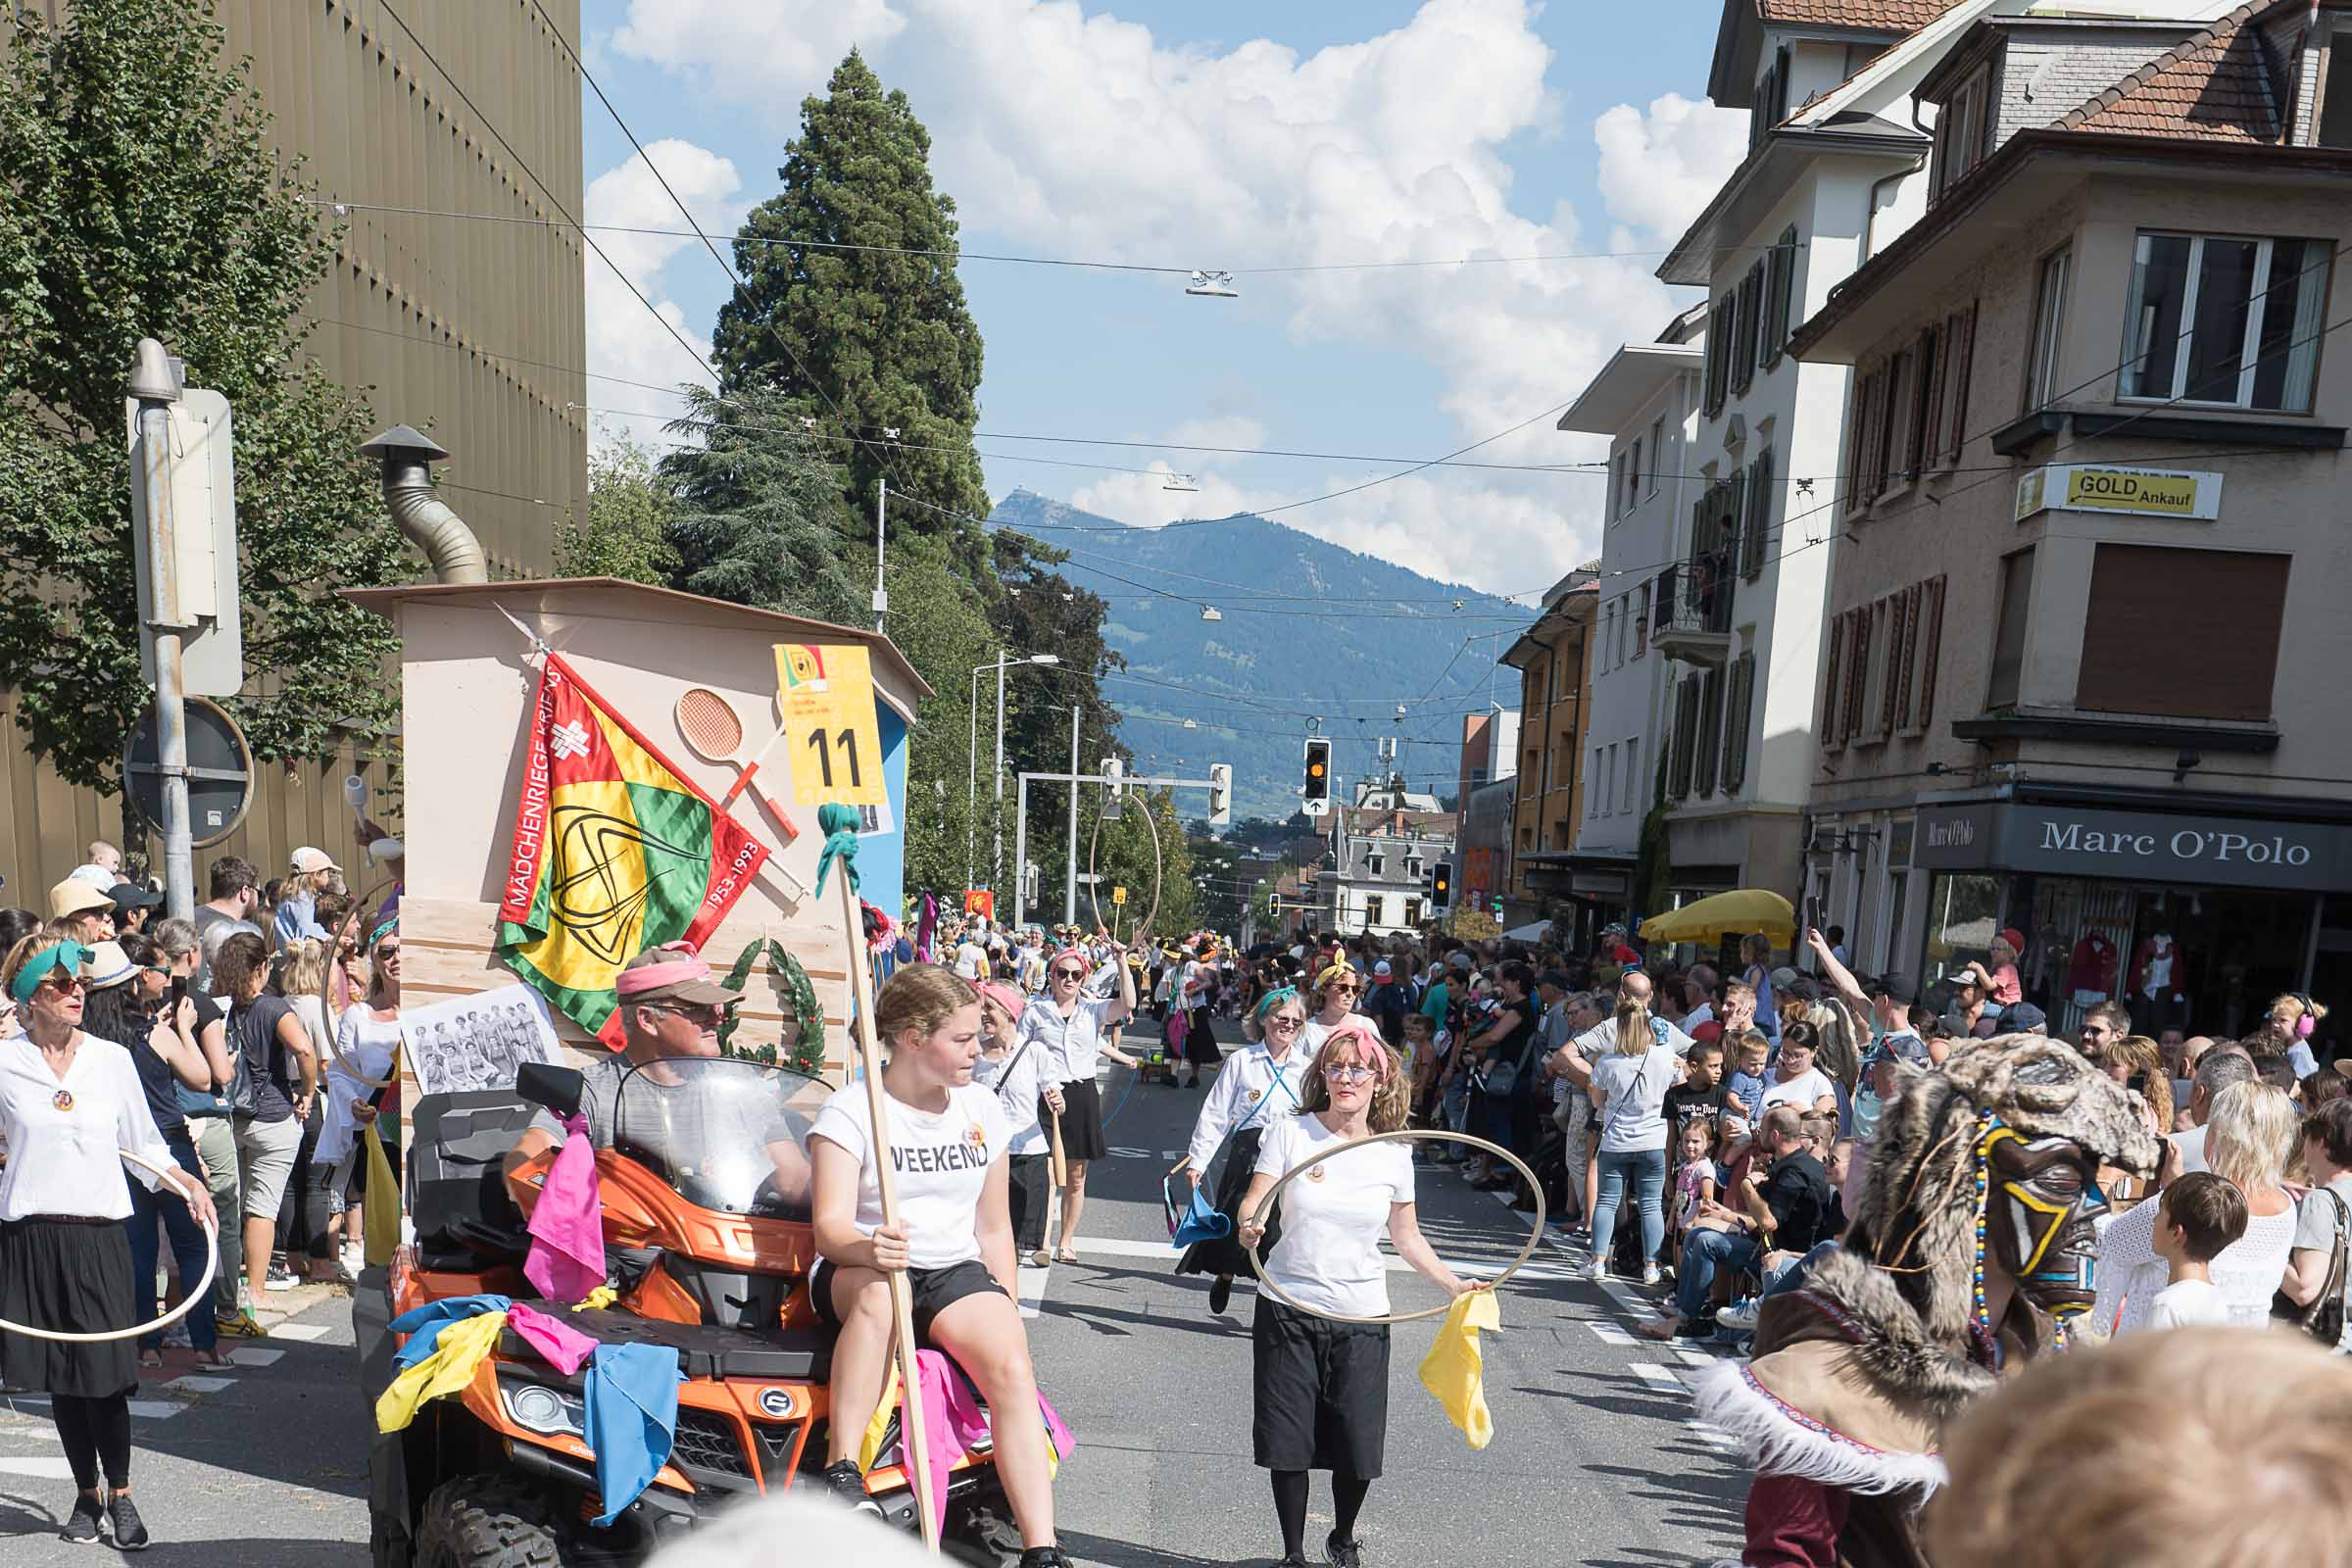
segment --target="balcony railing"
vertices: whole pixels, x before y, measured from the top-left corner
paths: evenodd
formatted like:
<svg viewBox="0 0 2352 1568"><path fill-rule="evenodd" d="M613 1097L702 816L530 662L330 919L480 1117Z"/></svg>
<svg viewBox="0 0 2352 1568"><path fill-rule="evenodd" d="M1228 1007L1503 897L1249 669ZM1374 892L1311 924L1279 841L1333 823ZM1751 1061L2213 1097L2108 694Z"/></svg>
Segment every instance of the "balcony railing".
<svg viewBox="0 0 2352 1568"><path fill-rule="evenodd" d="M1722 667L1729 656L1735 578L1734 564L1727 551L1697 553L1691 561L1671 565L1659 577L1653 607L1651 638L1662 654L1687 662L1714 667Z"/></svg>

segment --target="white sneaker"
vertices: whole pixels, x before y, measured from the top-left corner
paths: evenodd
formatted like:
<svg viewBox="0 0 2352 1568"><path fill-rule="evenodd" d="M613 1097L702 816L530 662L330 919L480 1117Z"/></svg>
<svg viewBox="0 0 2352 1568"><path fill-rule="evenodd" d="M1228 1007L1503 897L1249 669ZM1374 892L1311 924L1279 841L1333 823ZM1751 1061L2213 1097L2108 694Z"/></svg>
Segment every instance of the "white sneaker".
<svg viewBox="0 0 2352 1568"><path fill-rule="evenodd" d="M1754 1298L1746 1298L1726 1306L1718 1312L1716 1321L1720 1327L1742 1333L1752 1332L1756 1326L1760 1302Z"/></svg>
<svg viewBox="0 0 2352 1568"><path fill-rule="evenodd" d="M1608 1267L1606 1261L1596 1258L1589 1265L1588 1276L1590 1281L1595 1284L1603 1283L1608 1277Z"/></svg>
<svg viewBox="0 0 2352 1568"><path fill-rule="evenodd" d="M1653 1261L1643 1263L1642 1282L1645 1287L1657 1287L1661 1282L1662 1277L1659 1265Z"/></svg>

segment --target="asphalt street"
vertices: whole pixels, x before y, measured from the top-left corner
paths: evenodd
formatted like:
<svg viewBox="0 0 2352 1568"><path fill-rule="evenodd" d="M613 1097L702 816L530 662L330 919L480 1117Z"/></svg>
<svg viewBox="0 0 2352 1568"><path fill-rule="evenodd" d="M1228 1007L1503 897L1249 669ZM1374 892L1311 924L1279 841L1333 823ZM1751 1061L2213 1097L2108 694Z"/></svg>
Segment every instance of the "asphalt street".
<svg viewBox="0 0 2352 1568"><path fill-rule="evenodd" d="M1690 1421L1684 1378L1710 1350L1656 1346L1630 1335L1650 1296L1625 1281L1597 1287L1583 1278L1584 1256L1554 1231L1501 1294L1502 1333L1485 1339L1486 1392L1496 1431L1486 1450L1473 1452L1415 1376L1437 1329L1434 1320L1395 1328L1388 1462L1359 1525L1368 1564L1447 1562L1470 1550L1486 1563L1602 1568L1685 1568L1737 1553L1744 1473L1725 1439ZM1280 1551L1266 1479L1250 1462L1250 1325L1253 1291L1245 1280L1225 1317L1207 1315L1207 1280L1174 1276L1157 1183L1181 1152L1202 1097L1107 1068L1103 1087L1111 1156L1094 1169L1076 1263L1022 1273L1040 1380L1079 1439L1056 1487L1064 1544L1077 1560L1105 1568L1200 1568L1269 1564ZM152 1560L199 1568L354 1568L366 1562L365 1410L356 1390L348 1297L306 1289L265 1303L279 1318L269 1343L241 1348L234 1375L196 1376L183 1355L145 1380L134 1407L134 1492L157 1542ZM55 1538L74 1492L41 1398L0 1396L0 1562L14 1568L86 1567L111 1549L69 1546ZM1458 1271L1492 1274L1525 1239L1527 1220L1450 1175L1422 1167L1418 1194L1424 1232ZM1397 1263L1391 1290L1398 1308L1435 1304L1439 1294ZM1318 1476L1310 1507L1309 1557L1319 1559L1330 1496Z"/></svg>

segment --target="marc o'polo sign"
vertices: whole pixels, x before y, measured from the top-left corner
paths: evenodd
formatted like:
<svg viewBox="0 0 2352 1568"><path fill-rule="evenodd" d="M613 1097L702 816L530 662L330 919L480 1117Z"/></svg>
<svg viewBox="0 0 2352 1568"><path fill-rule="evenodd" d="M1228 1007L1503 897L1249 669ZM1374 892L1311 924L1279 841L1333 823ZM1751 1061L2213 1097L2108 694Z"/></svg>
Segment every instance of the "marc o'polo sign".
<svg viewBox="0 0 2352 1568"><path fill-rule="evenodd" d="M2005 869L2121 879L2316 890L2352 889L2352 829L2338 826L2158 813L2091 810L2014 804L1982 804L1923 810L1918 819L1913 864L1936 869Z"/></svg>
<svg viewBox="0 0 2352 1568"><path fill-rule="evenodd" d="M2028 471L2019 481L2015 516L2019 521L2045 509L2207 520L2217 519L2223 477L2220 472L2144 469L2084 465L2055 465Z"/></svg>

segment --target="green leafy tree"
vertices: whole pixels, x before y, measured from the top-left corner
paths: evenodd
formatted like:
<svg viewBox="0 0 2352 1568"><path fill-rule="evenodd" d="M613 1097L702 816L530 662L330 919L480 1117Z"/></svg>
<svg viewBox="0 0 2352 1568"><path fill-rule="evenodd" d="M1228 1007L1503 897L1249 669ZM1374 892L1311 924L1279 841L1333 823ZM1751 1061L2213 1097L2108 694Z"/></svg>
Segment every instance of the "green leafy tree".
<svg viewBox="0 0 2352 1568"><path fill-rule="evenodd" d="M675 511L674 499L651 447L624 434L589 456L586 517L567 514L558 526L556 574L566 577L608 576L654 585L664 585L681 564L667 532Z"/></svg>
<svg viewBox="0 0 2352 1568"><path fill-rule="evenodd" d="M835 622L853 621L864 615L871 566L861 580L847 561L850 520L842 496L843 473L800 430L783 397L762 390L723 402L707 388L687 387L688 413L669 428L702 441L664 457L660 470L673 497L665 534L673 553L672 585L690 592Z"/></svg>
<svg viewBox="0 0 2352 1568"><path fill-rule="evenodd" d="M954 201L933 188L928 163L930 138L903 91L888 91L855 50L836 69L826 92L804 100L801 133L786 146L780 192L752 211L733 249L742 284L722 308L712 342L724 393L773 392L791 414L812 418L842 442L845 498L856 515L870 518L885 476L894 494L892 529L958 534L969 548L990 506L971 432L977 420L983 350L956 273L958 243Z"/></svg>
<svg viewBox="0 0 2352 1568"><path fill-rule="evenodd" d="M399 579L408 564L358 446L371 433L366 403L328 381L303 353L305 299L333 264L335 235L320 228L298 171L280 170L268 142L268 119L242 72L221 66L222 31L188 0L79 0L56 28L22 11L0 65L0 658L33 751L72 783L115 792L122 742L149 694L141 679L122 396L138 339L153 335L185 361L188 383L223 392L233 408L247 695L229 702L257 754L273 759L326 759L350 733L388 726L398 694L381 670L395 641L387 622L341 600L338 589Z"/></svg>
<svg viewBox="0 0 2352 1568"><path fill-rule="evenodd" d="M966 796L969 673L993 646L983 594L958 570L944 540L906 537L892 542L887 566L892 599L886 626L893 641L934 692L921 703L909 741L905 814L905 882L909 892L952 892L963 886L968 822L984 856L994 815L967 816ZM992 803L983 791L978 810L988 814Z"/></svg>

